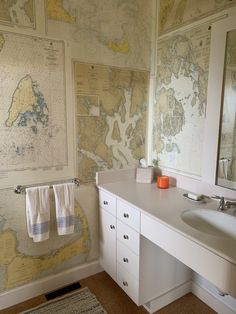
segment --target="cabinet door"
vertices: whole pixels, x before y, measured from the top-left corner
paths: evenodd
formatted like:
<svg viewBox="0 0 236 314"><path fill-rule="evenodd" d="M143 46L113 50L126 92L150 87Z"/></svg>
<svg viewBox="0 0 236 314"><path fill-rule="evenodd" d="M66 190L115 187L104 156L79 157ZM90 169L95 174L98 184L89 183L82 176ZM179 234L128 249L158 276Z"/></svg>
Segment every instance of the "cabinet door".
<svg viewBox="0 0 236 314"><path fill-rule="evenodd" d="M115 280L116 280L116 218L105 210L101 208L100 209L100 263L101 265L108 274Z"/></svg>

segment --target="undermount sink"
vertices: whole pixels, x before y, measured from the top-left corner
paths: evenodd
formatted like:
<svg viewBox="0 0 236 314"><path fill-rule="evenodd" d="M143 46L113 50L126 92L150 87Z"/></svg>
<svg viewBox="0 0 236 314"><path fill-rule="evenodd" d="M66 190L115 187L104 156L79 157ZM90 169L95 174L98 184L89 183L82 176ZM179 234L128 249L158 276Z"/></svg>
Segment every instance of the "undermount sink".
<svg viewBox="0 0 236 314"><path fill-rule="evenodd" d="M236 240L236 217L214 210L206 209L193 209L191 210L187 210L181 213L181 217L184 222L199 231L215 236L227 238L232 240Z"/></svg>

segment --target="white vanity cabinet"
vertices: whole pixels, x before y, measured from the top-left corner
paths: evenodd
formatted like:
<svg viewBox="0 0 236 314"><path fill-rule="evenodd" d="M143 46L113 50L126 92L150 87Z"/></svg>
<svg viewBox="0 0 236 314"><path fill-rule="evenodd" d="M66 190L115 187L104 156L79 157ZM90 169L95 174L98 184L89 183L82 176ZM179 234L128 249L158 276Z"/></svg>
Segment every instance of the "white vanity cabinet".
<svg viewBox="0 0 236 314"><path fill-rule="evenodd" d="M130 204L108 192L100 189L99 192L100 216L100 264L104 269L117 283L137 305L144 305L149 312L155 311L177 298L185 294L190 291L190 287L191 273L189 269L170 255L141 235L141 212Z"/></svg>
<svg viewBox="0 0 236 314"><path fill-rule="evenodd" d="M140 305L139 274L140 274L139 264L140 258L140 212L126 203L117 199L117 282L119 285L130 297L137 305Z"/></svg>
<svg viewBox="0 0 236 314"><path fill-rule="evenodd" d="M100 264L112 278L116 281L116 232L117 227L116 220L116 199L107 193L100 193L99 201L100 205L99 217L100 233L99 239L100 249Z"/></svg>

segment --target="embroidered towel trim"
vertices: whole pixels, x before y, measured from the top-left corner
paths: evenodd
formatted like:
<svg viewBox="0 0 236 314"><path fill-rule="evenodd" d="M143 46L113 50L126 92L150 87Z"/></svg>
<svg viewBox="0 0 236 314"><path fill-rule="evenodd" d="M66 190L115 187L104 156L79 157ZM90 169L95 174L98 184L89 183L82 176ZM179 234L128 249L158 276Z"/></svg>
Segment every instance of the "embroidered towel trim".
<svg viewBox="0 0 236 314"><path fill-rule="evenodd" d="M74 183L66 183L68 184L63 184L53 185L53 187L55 198L56 215L57 225L57 231L59 235L65 235L70 234L74 232Z"/></svg>
<svg viewBox="0 0 236 314"><path fill-rule="evenodd" d="M26 214L27 228L29 237L33 239L34 242L40 242L49 239L50 217L49 189L49 186L42 186L38 187L26 188Z"/></svg>

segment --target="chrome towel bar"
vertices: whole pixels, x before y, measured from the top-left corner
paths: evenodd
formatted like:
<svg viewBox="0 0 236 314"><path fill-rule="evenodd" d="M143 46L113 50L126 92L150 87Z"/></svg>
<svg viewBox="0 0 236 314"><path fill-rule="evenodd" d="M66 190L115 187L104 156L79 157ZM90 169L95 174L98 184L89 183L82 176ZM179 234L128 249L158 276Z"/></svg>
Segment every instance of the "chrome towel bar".
<svg viewBox="0 0 236 314"><path fill-rule="evenodd" d="M14 192L17 194L21 194L25 193L26 188L30 187L34 187L39 186L48 185L47 183L43 183L45 184L41 184L28 186L17 185L14 189ZM79 180L78 178L75 178L73 179L68 180L62 182L64 183L71 182L75 184L77 186L79 186L80 185ZM52 187L51 183L49 183L49 187L52 188ZM55 184L60 184L57 182L55 182Z"/></svg>

